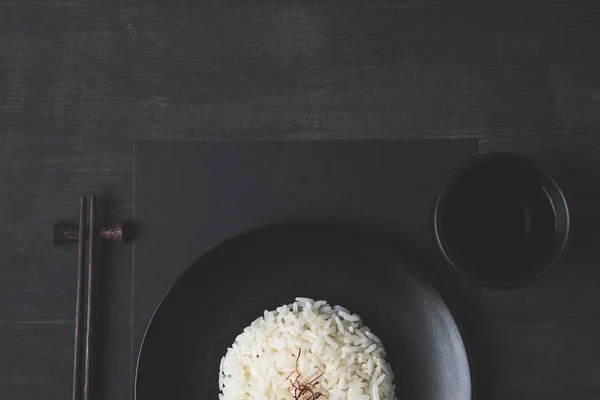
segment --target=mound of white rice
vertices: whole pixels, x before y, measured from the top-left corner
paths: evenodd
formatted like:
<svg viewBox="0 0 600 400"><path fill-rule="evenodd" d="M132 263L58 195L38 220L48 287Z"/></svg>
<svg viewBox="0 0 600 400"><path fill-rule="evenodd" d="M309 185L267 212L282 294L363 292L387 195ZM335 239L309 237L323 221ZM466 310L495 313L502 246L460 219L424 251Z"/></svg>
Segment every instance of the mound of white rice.
<svg viewBox="0 0 600 400"><path fill-rule="evenodd" d="M360 317L339 306L331 307L327 302L298 297L293 304L281 306L274 311L265 311L264 316L257 319L238 336L221 361L219 378L220 400L262 399L269 400L289 399L308 400L324 399L333 400L387 400L395 399L392 370L384 358L386 354L381 342L361 321Z"/></svg>

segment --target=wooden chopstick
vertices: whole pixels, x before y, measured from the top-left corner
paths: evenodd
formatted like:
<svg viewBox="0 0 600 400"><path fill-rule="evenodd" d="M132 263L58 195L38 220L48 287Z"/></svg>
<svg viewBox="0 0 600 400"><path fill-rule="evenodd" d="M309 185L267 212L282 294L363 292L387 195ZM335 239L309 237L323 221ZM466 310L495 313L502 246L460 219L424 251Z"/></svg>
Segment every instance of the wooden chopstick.
<svg viewBox="0 0 600 400"><path fill-rule="evenodd" d="M80 202L79 232L78 243L78 259L77 282L76 308L74 342L74 363L72 389L72 400L77 400L81 399L81 376L82 338L82 334L84 291L85 261L86 251L86 234L85 236L86 223L87 205L85 197L81 197Z"/></svg>
<svg viewBox="0 0 600 400"><path fill-rule="evenodd" d="M91 400L93 396L92 366L93 356L92 350L93 346L94 316L93 299L94 301L94 250L96 238L96 197L92 195L90 199L89 222L89 248L87 278L87 303L86 326L85 349L85 360L83 382L84 380L84 400Z"/></svg>

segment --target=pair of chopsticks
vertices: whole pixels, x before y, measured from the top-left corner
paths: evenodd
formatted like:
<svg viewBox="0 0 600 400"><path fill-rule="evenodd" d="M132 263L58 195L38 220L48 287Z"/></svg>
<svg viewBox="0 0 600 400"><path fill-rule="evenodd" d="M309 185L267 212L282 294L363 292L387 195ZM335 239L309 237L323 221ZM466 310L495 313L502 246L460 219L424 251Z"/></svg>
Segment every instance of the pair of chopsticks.
<svg viewBox="0 0 600 400"><path fill-rule="evenodd" d="M87 205L87 199L83 196L80 201L80 211L78 233L78 262L76 308L74 344L74 362L72 396L72 400L88 400L92 398L91 392L92 362L92 348L94 312L93 306L94 290L94 246L96 239L96 196L90 196L89 223L86 223ZM86 237L89 238L89 252L86 253ZM87 258L87 274L86 271L86 254ZM85 234L88 227L89 235ZM87 284L83 281L87 280Z"/></svg>
<svg viewBox="0 0 600 400"><path fill-rule="evenodd" d="M89 221L88 216L87 200L84 196L80 200L80 208L79 225L68 223L53 223L53 243L58 246L78 242L78 259L76 309L74 343L74 359L72 400L92 400L92 357L94 321L94 310L93 306L95 294L94 275L94 250L97 239L114 242L123 242L131 239L129 224L120 223L96 229L96 197L91 195L89 207ZM89 240L89 248L86 253L86 244Z"/></svg>

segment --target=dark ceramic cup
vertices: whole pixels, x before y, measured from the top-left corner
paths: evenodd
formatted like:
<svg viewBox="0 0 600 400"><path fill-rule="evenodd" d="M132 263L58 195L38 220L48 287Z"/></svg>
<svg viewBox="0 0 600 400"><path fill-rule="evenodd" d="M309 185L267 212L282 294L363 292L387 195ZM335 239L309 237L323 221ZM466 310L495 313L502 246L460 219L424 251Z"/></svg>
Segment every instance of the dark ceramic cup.
<svg viewBox="0 0 600 400"><path fill-rule="evenodd" d="M495 288L511 288L524 285L532 281L550 268L564 250L570 233L570 217L566 198L556 182L540 166L525 158L510 154L496 153L477 157L459 169L447 182L439 195L435 211L435 232L438 245L448 263L463 275L472 279L480 285Z"/></svg>

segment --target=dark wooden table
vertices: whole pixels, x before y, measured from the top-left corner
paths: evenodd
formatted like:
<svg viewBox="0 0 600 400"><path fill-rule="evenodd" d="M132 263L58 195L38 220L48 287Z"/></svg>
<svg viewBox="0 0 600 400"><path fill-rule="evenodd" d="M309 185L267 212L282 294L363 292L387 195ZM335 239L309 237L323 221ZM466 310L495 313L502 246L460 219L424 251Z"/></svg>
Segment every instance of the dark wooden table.
<svg viewBox="0 0 600 400"><path fill-rule="evenodd" d="M489 343L489 364L479 372L487 383L480 388L480 399L590 400L600 398L600 257L597 207L600 199L600 4L597 0L581 1L314 1L210 0L178 1L4 0L0 6L0 399L66 399L70 391L75 290L75 248L53 248L50 231L53 222L76 219L79 195L96 193L103 199L101 220L132 219L132 143L136 140L250 139L394 137L407 138L479 138L481 151L513 151L533 157L551 168L568 192L576 224L571 249L561 266L531 287L509 292L483 291L482 303L491 328L480 337ZM102 383L104 399L129 399L129 335L131 270L110 262L102 290L111 301L102 304L104 347ZM109 248L109 259L130 260L130 246Z"/></svg>

